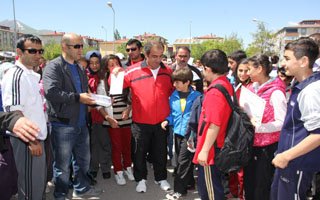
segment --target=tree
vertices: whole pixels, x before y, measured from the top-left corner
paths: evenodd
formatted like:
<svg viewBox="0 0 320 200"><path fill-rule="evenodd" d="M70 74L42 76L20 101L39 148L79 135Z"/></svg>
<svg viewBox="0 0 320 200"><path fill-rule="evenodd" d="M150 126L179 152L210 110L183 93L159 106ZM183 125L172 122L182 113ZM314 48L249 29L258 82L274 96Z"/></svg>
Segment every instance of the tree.
<svg viewBox="0 0 320 200"><path fill-rule="evenodd" d="M275 33L274 33L266 28L265 23L261 21L258 21L257 24L257 28L258 28L257 32L252 34L253 38L253 42L250 44L249 45L248 50L247 48L248 55L252 55L260 53L263 54L269 55L273 55L275 52L274 47Z"/></svg>
<svg viewBox="0 0 320 200"><path fill-rule="evenodd" d="M61 56L61 45L53 41L50 41L50 42L44 45L44 55L43 55L46 60L51 60L59 56L60 54Z"/></svg>
<svg viewBox="0 0 320 200"><path fill-rule="evenodd" d="M194 57L196 59L200 59L203 54L207 51L213 49L219 49L225 52L227 55L237 50L243 49L243 43L242 39L238 38L236 34L232 34L228 37L226 37L222 40L212 40L204 42L200 44L193 44L192 47L192 57Z"/></svg>
<svg viewBox="0 0 320 200"><path fill-rule="evenodd" d="M115 40L120 40L121 38L119 31L116 29L115 30L114 36Z"/></svg>

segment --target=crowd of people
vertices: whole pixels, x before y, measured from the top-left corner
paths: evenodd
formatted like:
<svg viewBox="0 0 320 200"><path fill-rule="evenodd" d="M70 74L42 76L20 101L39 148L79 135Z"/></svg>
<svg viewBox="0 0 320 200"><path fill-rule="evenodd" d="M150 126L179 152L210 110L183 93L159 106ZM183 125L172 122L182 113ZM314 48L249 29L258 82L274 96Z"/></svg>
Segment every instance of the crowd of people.
<svg viewBox="0 0 320 200"><path fill-rule="evenodd" d="M17 199L28 199L37 200L44 199L47 183L54 184L53 199L62 200L67 199L69 188L73 189L72 197L77 198L99 197L104 189L95 187L97 177L100 169L103 179L114 177L116 185L124 185L129 181L136 181L136 193L147 193L147 163L151 163L154 174L154 181L162 190L167 191L166 198L172 200L183 199L190 190L197 189L201 199L206 200L236 198L250 200L261 200L306 199L311 187L312 178L320 171L320 125L319 121L320 105L320 81L319 64L320 34L315 34L288 43L285 47L282 58L261 54L248 57L244 51L238 50L228 55L220 49L209 50L193 64L188 63L192 53L188 47L182 46L176 49L173 61L164 57L164 45L158 41L148 41L143 45L138 39L130 39L126 44L128 59L125 63L116 55L111 54L103 57L98 50L89 51L83 56L83 42L81 36L73 33L66 33L62 38L61 43L62 55L48 62L44 61L42 41L35 35L23 35L18 41L16 50L18 57L15 63L1 68L1 108L0 119L2 132L0 136L0 195L1 199L8 200L17 193ZM232 109L222 93L213 86L217 84L223 86L232 97L234 92L241 104L242 94L248 91L265 103L261 117L249 116L255 130L251 156L248 164L241 169L227 174L219 170L215 164L215 157L224 145L228 124ZM167 180L167 163L172 161L174 168L174 177L173 188ZM115 79L121 79L121 93L114 93L111 88L115 86ZM110 99L110 105L102 104L101 100Z"/></svg>

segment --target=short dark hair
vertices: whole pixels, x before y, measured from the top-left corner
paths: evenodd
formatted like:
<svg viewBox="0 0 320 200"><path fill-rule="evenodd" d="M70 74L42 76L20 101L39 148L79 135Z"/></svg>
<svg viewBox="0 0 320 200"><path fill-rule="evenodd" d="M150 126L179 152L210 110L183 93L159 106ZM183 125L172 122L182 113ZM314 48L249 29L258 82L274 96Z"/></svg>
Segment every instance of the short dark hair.
<svg viewBox="0 0 320 200"><path fill-rule="evenodd" d="M142 44L139 40L135 39L130 39L126 44L126 46L134 44L136 44L139 49L142 48Z"/></svg>
<svg viewBox="0 0 320 200"><path fill-rule="evenodd" d="M242 50L238 50L233 52L227 57L230 59L234 60L237 64L238 66L240 62L242 59L248 58L247 57L246 53Z"/></svg>
<svg viewBox="0 0 320 200"><path fill-rule="evenodd" d="M192 83L193 79L193 74L191 70L187 67L182 67L184 68L181 68L177 70L175 70L172 74L172 80L175 81L180 81L184 83L187 83L185 82L190 81L190 85Z"/></svg>
<svg viewBox="0 0 320 200"><path fill-rule="evenodd" d="M217 49L213 49L206 52L201 58L201 63L206 67L207 67L211 68L212 72L218 74L224 74L228 72L229 70L228 66L228 62L226 54L221 50Z"/></svg>
<svg viewBox="0 0 320 200"><path fill-rule="evenodd" d="M260 65L264 70L265 68L265 75L267 75L267 77L272 70L272 66L268 56L264 54L260 54L249 58L248 60L249 64L253 65L253 67L258 68Z"/></svg>
<svg viewBox="0 0 320 200"><path fill-rule="evenodd" d="M18 48L23 51L25 50L25 46L24 45L27 40L31 41L33 43L38 44L42 44L42 42L40 38L34 35L30 34L26 34L22 35L18 40L17 43L16 48Z"/></svg>
<svg viewBox="0 0 320 200"><path fill-rule="evenodd" d="M315 41L312 39L308 37L302 37L294 41L290 42L285 46L285 50L289 50L293 51L293 53L296 59L299 59L303 57L304 56L308 57L309 61L309 68L312 68L314 63L318 56L319 52L319 48Z"/></svg>
<svg viewBox="0 0 320 200"><path fill-rule="evenodd" d="M146 43L144 47L144 51L146 55L149 55L152 48L153 47L162 48L164 51L164 46L162 42L158 41L150 41Z"/></svg>
<svg viewBox="0 0 320 200"><path fill-rule="evenodd" d="M181 49L188 51L189 54L191 54L191 49L190 51L189 47L185 46L179 46L178 48L177 46L176 53L177 56L178 51Z"/></svg>

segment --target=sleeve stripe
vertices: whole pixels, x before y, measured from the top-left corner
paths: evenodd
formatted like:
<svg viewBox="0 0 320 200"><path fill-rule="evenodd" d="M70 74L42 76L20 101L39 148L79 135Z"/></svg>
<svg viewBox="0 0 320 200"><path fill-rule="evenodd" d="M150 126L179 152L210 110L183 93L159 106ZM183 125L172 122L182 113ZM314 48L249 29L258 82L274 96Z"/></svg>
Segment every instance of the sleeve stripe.
<svg viewBox="0 0 320 200"><path fill-rule="evenodd" d="M20 81L22 74L23 70L20 68L18 66L13 75L12 84L12 94L13 96L12 101L12 105L20 105Z"/></svg>

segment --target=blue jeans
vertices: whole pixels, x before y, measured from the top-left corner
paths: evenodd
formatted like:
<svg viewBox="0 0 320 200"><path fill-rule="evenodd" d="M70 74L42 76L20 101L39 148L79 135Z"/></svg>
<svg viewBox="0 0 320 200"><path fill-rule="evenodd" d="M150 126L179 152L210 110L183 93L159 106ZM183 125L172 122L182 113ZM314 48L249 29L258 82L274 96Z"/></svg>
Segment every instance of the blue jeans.
<svg viewBox="0 0 320 200"><path fill-rule="evenodd" d="M54 162L53 166L55 183L54 197L57 199L66 197L68 193L68 189L70 173L70 168L71 161L73 165L74 177L73 187L75 191L80 194L88 191L90 187L88 178L86 174L89 170L90 158L89 133L86 126L80 127L69 126L61 125L52 125L52 140L54 156Z"/></svg>

